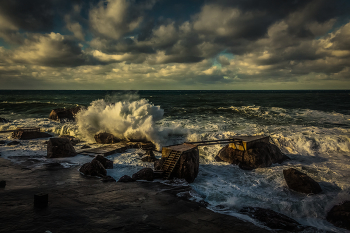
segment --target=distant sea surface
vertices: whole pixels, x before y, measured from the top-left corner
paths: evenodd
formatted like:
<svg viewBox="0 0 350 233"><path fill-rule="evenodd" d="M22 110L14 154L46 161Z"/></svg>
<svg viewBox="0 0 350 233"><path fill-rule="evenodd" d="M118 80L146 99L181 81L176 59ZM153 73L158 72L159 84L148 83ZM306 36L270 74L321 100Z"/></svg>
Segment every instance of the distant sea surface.
<svg viewBox="0 0 350 233"><path fill-rule="evenodd" d="M261 168L250 171L241 170L238 166L220 162L216 162L214 158L223 145L200 147L200 171L194 183L190 184L195 191L194 198L206 200L212 210L253 221L237 212L244 206L255 206L272 209L288 216L303 224L313 226L321 230L340 232L347 232L335 227L324 219L332 206L350 198L350 91L130 91L20 91L0 90L0 117L8 119L11 123L0 123L0 130L13 129L20 126L39 126L43 130L57 135L68 134L78 137L83 141L80 145L90 143L93 132L108 131L126 137L144 137L157 143L158 147L190 141L223 139L236 135L270 135L276 144L292 160L266 168ZM323 193L316 195L302 195L289 190L283 178L283 169L294 167L307 174L320 183ZM130 150L125 153L108 156L114 162L115 168L107 172L118 180L124 174L131 175L142 167L151 166L139 161L138 150ZM84 113L80 115L77 122L58 122L47 120L51 110L57 108L70 108L78 105L85 107ZM31 142L24 142L19 148L23 151L22 155L32 156L45 155L45 147L38 146ZM14 160L17 151L8 147L0 147L0 151L3 157ZM0 135L1 139L10 140L9 136ZM70 162L79 164L83 159ZM43 157L41 163L49 162Z"/></svg>

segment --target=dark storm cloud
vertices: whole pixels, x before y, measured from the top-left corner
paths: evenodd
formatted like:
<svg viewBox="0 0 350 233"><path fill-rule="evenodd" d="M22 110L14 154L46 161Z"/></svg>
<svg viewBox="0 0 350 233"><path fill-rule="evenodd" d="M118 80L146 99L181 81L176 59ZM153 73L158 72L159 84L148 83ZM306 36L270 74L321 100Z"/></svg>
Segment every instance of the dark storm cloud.
<svg viewBox="0 0 350 233"><path fill-rule="evenodd" d="M0 38L14 47L0 47L1 72L10 76L17 64L25 71L30 65L32 70L26 74L36 73L35 67L48 67L53 70L52 76L57 75L54 70L75 69L78 81L80 72L92 72L91 77L102 75L112 79L113 75L130 80L144 76L153 80L163 77L176 80L188 80L188 83L217 84L263 80L294 81L300 76L321 75L324 80L334 75L343 79L349 78L350 56L350 26L348 13L350 2L345 0L332 1L322 0L194 0L165 1L149 0L91 0L87 1L49 0L14 0L0 2ZM11 64L11 69L6 68L6 64Z"/></svg>

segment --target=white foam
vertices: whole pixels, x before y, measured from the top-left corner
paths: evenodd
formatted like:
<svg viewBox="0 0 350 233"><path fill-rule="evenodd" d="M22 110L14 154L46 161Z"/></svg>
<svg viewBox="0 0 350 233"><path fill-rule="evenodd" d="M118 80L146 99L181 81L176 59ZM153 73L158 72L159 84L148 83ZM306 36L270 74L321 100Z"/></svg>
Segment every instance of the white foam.
<svg viewBox="0 0 350 233"><path fill-rule="evenodd" d="M111 133L117 137L124 139L143 140L148 140L153 142L159 146L166 141L169 135L185 133L182 128L176 126L171 128L159 127L155 123L163 118L164 110L159 107L161 106L155 106L145 99L137 99L126 96L123 100L112 102L109 100L100 99L92 102L88 108L79 112L76 117L79 131L83 137L90 141L93 141L93 136L100 132L106 132Z"/></svg>

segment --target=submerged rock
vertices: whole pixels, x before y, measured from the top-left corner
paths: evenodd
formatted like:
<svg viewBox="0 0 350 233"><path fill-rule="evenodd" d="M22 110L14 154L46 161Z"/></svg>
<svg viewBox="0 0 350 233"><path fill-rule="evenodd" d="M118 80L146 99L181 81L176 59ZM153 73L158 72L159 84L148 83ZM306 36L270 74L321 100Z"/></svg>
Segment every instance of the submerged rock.
<svg viewBox="0 0 350 233"><path fill-rule="evenodd" d="M144 162L154 162L158 160L155 156L152 150L147 150L145 157L144 157L140 159Z"/></svg>
<svg viewBox="0 0 350 233"><path fill-rule="evenodd" d="M66 138L50 138L47 144L47 158L54 158L71 157L75 156L77 154L70 140Z"/></svg>
<svg viewBox="0 0 350 233"><path fill-rule="evenodd" d="M319 184L311 178L305 174L295 169L291 168L289 169L283 170L283 174L287 184L289 188L295 191L308 194L316 194L322 192L322 190Z"/></svg>
<svg viewBox="0 0 350 233"><path fill-rule="evenodd" d="M272 229L280 229L288 231L301 231L305 229L307 227L303 226L293 219L292 219L287 216L269 209L267 209L256 207L243 207L239 212L247 215L261 222L266 226Z"/></svg>
<svg viewBox="0 0 350 233"><path fill-rule="evenodd" d="M334 206L328 213L326 218L329 222L338 227L348 229L346 230L350 230L350 201L345 201L345 202L339 205Z"/></svg>
<svg viewBox="0 0 350 233"><path fill-rule="evenodd" d="M283 154L278 147L272 144L264 142L256 142L253 147L245 151L240 150L232 148L228 145L222 148L219 152L215 159L220 162L222 161L234 164L240 165L241 168L247 170L258 168L268 167L275 163L281 163L290 158Z"/></svg>
<svg viewBox="0 0 350 233"><path fill-rule="evenodd" d="M5 145L9 146L16 145L20 145L22 144L18 141L12 141L10 142L9 142Z"/></svg>
<svg viewBox="0 0 350 233"><path fill-rule="evenodd" d="M113 169L113 161L108 160L108 159L101 155L97 155L92 161L96 160L100 162L106 170L107 169Z"/></svg>
<svg viewBox="0 0 350 233"><path fill-rule="evenodd" d="M10 122L10 121L4 118L1 118L0 116L0 123L6 123Z"/></svg>
<svg viewBox="0 0 350 233"><path fill-rule="evenodd" d="M53 109L50 114L49 117L49 119L56 120L58 121L66 119L69 120L74 120L76 115L81 109L81 107L79 106L76 107L68 109L64 108Z"/></svg>
<svg viewBox="0 0 350 233"><path fill-rule="evenodd" d="M73 136L67 135L61 135L58 137L62 138L66 138L69 139L72 143L73 147L74 146L80 142L81 141Z"/></svg>
<svg viewBox="0 0 350 233"><path fill-rule="evenodd" d="M102 177L106 176L107 172L103 165L97 160L93 160L89 163L85 163L79 170L81 172L85 175L95 176L99 176Z"/></svg>
<svg viewBox="0 0 350 233"><path fill-rule="evenodd" d="M153 179L153 170L150 168L146 168L142 169L136 173L132 175L132 179L137 180L142 180L153 181L154 177Z"/></svg>
<svg viewBox="0 0 350 233"><path fill-rule="evenodd" d="M53 136L49 134L44 132L34 131L29 131L17 130L12 133L12 138L23 140L26 140L40 138L46 138L51 137Z"/></svg>
<svg viewBox="0 0 350 233"><path fill-rule="evenodd" d="M111 144L116 143L121 141L120 139L116 137L112 134L108 133L99 133L94 136L95 141L100 144Z"/></svg>
<svg viewBox="0 0 350 233"><path fill-rule="evenodd" d="M135 180L129 176L127 175L125 175L121 177L117 182L125 182L123 183L130 182L134 182Z"/></svg>

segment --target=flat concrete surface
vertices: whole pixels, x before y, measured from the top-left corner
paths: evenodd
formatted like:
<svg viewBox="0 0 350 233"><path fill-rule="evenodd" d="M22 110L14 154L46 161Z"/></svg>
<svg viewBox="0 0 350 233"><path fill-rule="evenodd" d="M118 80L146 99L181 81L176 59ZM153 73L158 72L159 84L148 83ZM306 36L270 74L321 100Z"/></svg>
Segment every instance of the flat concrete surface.
<svg viewBox="0 0 350 233"><path fill-rule="evenodd" d="M4 180L8 183L5 188L0 188L0 232L42 232L49 231L53 233L64 232L184 232L270 232L247 222L243 221L231 216L224 215L210 211L199 204L177 197L175 193L188 190L188 187L174 189L174 187L154 182L110 183L102 183L99 178L82 176L78 171L78 167L66 168L53 164L33 171L13 164L7 160L0 158L0 180ZM49 197L48 207L43 209L34 208L34 196L38 193L47 193Z"/></svg>

